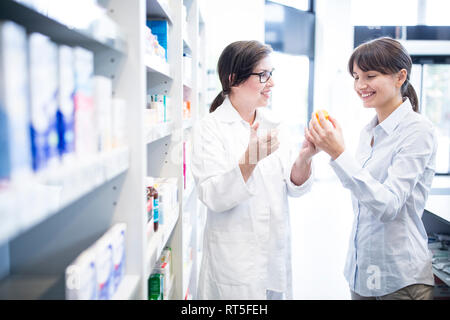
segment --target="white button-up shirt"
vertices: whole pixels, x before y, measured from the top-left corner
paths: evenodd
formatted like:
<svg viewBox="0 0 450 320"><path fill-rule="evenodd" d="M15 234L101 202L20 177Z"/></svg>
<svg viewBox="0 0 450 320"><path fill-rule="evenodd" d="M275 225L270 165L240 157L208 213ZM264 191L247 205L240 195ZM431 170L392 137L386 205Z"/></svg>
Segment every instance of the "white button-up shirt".
<svg viewBox="0 0 450 320"><path fill-rule="evenodd" d="M312 176L301 186L294 185L290 179L291 169L297 155L281 144L279 149L259 162L247 182L243 179L239 166L239 160L245 152L249 142L250 126L233 107L230 101L227 97L223 104L215 111L205 116L195 128L193 138L192 172L195 179L199 198L207 206L207 219L204 236L204 251L199 280L198 299L266 299L266 289L285 293L286 298L292 298L289 208L287 196L299 196L309 190L313 180ZM258 132L274 124L271 111L263 107L257 108L255 121L261 123Z"/></svg>
<svg viewBox="0 0 450 320"><path fill-rule="evenodd" d="M431 255L427 246L427 236L421 218L430 189L435 170L435 158L437 146L436 137L431 122L423 116L413 111L408 98L379 125L376 117L362 130L355 160L346 150L334 161L329 162L345 188L351 191L354 216L354 220L344 274L352 290L363 296L382 296L396 291L406 286L419 283L433 285L434 281L432 272ZM370 145L373 136L373 147Z"/></svg>

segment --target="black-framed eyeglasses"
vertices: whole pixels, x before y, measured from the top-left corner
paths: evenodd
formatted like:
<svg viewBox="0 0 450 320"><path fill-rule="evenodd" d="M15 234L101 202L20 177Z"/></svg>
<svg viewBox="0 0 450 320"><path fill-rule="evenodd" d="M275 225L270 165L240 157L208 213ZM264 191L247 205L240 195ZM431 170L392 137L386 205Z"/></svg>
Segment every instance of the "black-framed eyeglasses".
<svg viewBox="0 0 450 320"><path fill-rule="evenodd" d="M272 74L275 69L270 70L272 71L264 71L257 73L251 73L251 75L258 75L260 80L260 83L265 83L269 80L272 75Z"/></svg>

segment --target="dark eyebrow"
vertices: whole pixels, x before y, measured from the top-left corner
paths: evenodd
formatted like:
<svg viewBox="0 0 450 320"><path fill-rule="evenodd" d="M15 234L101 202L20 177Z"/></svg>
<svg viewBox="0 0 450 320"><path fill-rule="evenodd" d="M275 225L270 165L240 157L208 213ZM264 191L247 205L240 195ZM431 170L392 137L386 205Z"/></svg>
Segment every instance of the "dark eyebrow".
<svg viewBox="0 0 450 320"><path fill-rule="evenodd" d="M272 70L262 69L263 70L257 73L270 72L274 71L274 68L270 69Z"/></svg>

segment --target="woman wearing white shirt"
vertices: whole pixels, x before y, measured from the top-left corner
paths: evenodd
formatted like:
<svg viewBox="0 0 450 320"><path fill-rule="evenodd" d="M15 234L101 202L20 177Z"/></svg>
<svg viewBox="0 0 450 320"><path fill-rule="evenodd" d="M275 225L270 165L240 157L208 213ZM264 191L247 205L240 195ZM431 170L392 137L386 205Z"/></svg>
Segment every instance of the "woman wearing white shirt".
<svg viewBox="0 0 450 320"><path fill-rule="evenodd" d="M271 48L256 41L238 41L226 46L218 61L218 73L223 89L211 105L210 113L201 120L195 129L193 137L192 171L195 179L199 198L207 207L207 219L204 236L204 252L200 272L198 294L198 299L273 299L292 298L290 244L290 229L287 196L299 196L309 190L312 182L311 158L318 151L306 139L298 156L291 157L288 149L278 142L277 130L272 130L276 125L272 114L264 108L268 103L274 82L272 76L273 66L270 58Z"/></svg>
<svg viewBox="0 0 450 320"><path fill-rule="evenodd" d="M330 123L319 113L320 124L314 116L310 122L310 127L306 134L307 139L332 157L330 163L344 187L351 191L354 213L354 221L345 270L345 275L350 286L352 299L432 299L434 281L430 253L427 246L427 235L421 219L435 170L436 138L431 122L418 113L418 98L409 80L412 62L410 56L398 41L388 38L380 38L361 45L355 49L349 61L349 71L354 79L354 89L363 102L364 107L375 108L376 116L362 131L355 159L345 148L341 127L333 117L329 117Z"/></svg>

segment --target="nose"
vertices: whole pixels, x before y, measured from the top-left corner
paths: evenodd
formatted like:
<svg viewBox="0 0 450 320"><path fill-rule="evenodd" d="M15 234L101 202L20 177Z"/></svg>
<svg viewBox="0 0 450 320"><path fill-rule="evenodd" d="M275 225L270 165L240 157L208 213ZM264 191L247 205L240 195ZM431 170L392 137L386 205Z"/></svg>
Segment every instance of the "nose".
<svg viewBox="0 0 450 320"><path fill-rule="evenodd" d="M276 84L275 83L272 75L266 83L266 86L272 87Z"/></svg>
<svg viewBox="0 0 450 320"><path fill-rule="evenodd" d="M361 78L357 80L355 80L355 89L362 90L362 89L366 89L367 87L367 85L365 81L364 82Z"/></svg>

